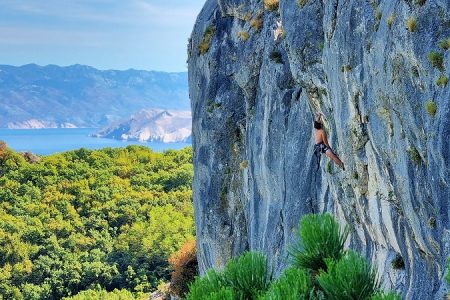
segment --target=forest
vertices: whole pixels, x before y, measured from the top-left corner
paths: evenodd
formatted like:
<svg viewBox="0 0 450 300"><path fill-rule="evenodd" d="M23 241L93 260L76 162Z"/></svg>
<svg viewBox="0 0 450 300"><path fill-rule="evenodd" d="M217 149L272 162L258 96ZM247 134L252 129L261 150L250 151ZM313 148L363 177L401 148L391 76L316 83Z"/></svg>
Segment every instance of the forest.
<svg viewBox="0 0 450 300"><path fill-rule="evenodd" d="M171 268L167 259L185 243L194 240L194 227L191 184L193 175L192 148L157 153L144 146L130 146L125 148L94 150L83 149L41 157L26 153L16 153L1 142L0 147L0 299L96 299L101 297L109 299L138 299L170 278Z"/></svg>

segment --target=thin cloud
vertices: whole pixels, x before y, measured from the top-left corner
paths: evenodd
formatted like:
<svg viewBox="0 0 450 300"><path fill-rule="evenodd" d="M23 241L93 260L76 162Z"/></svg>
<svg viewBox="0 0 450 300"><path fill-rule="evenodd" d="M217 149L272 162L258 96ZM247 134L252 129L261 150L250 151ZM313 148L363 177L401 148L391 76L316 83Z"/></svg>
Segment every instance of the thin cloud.
<svg viewBox="0 0 450 300"><path fill-rule="evenodd" d="M204 0L100 0L22 0L2 0L2 7L0 14L0 51L3 63L10 61L18 62L50 63L47 58L56 57L63 58L83 64L95 61L102 61L104 67L109 60L112 69L120 64L120 68L126 68L127 62L131 67L148 69L152 66L163 71L165 64L170 71L185 69L187 40ZM121 62L113 55L123 55ZM37 46L40 50L35 52Z"/></svg>
<svg viewBox="0 0 450 300"><path fill-rule="evenodd" d="M118 24L134 24L138 25L151 24L171 25L175 27L179 27L187 23L192 23L199 11L200 4L196 7L191 4L178 4L180 5L157 3L151 3L142 0L120 1L103 1L99 0L95 1L61 1L49 0L40 2L22 3L6 0L7 2L3 5L3 11L11 10L28 14L58 18L65 20L72 20ZM99 4L106 4L101 6Z"/></svg>
<svg viewBox="0 0 450 300"><path fill-rule="evenodd" d="M168 5L156 4L141 0L136 0L135 5L139 10L143 10L147 13L153 17L166 20L172 22L170 23L175 23L181 19L189 19L195 18L199 11L197 8L190 6Z"/></svg>
<svg viewBox="0 0 450 300"><path fill-rule="evenodd" d="M81 45L89 47L102 47L106 46L105 43L105 33L100 34L95 32L77 31L70 31L59 29L45 29L22 27L18 27L0 26L0 42L3 46L12 45L22 46L31 45L38 45L59 46L63 45L68 46L79 46ZM110 38L114 38L111 35Z"/></svg>

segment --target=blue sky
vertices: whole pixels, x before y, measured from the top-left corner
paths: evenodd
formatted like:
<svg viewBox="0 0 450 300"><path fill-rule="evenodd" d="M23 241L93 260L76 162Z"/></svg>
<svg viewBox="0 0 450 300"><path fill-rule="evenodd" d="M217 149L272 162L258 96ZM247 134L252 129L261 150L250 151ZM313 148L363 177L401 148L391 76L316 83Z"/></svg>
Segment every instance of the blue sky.
<svg viewBox="0 0 450 300"><path fill-rule="evenodd" d="M196 18L205 0L7 0L0 0L0 64L22 65L27 63L67 65L84 64L103 69L137 69L171 71L186 71L187 41Z"/></svg>

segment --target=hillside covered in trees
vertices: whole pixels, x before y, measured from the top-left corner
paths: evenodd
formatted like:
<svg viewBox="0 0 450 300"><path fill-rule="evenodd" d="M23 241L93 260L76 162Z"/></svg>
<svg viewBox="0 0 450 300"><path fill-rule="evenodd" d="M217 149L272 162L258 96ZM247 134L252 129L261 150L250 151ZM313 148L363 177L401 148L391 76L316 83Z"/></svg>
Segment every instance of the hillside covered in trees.
<svg viewBox="0 0 450 300"><path fill-rule="evenodd" d="M171 271L167 261L169 256L180 248L183 243L194 238L193 214L191 184L193 173L191 148L161 153L156 153L145 147L135 146L119 149L108 148L94 151L84 149L43 157L15 153L3 144L0 148L0 299L60 299L78 294L74 299L87 299L91 294L111 292L111 298L124 299L133 293L134 297L153 290L160 282L168 279Z"/></svg>

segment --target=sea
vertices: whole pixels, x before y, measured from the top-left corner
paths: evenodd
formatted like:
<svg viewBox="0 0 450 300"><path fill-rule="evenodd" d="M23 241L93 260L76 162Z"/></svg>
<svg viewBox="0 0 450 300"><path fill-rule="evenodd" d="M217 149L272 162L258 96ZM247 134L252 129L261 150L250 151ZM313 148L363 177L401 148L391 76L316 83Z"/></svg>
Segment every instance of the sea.
<svg viewBox="0 0 450 300"><path fill-rule="evenodd" d="M99 130L96 128L59 128L57 129L0 129L0 140L6 142L8 147L18 152L27 151L40 155L48 155L61 152L83 148L92 149L99 149L109 147L125 147L129 145L141 145L146 146L155 151L160 152L171 149L180 149L192 145L189 143L172 143L150 142L125 141L103 138L89 136Z"/></svg>

